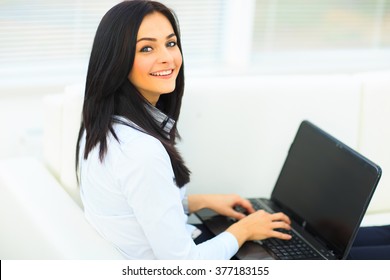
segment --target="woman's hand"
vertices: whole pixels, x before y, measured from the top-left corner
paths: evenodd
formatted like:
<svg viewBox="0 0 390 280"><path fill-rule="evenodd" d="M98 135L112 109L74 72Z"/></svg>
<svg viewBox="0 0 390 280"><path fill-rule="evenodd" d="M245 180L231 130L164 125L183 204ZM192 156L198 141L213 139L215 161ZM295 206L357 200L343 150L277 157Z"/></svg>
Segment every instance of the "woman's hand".
<svg viewBox="0 0 390 280"><path fill-rule="evenodd" d="M290 227L291 222L289 218L282 212L271 214L263 210L259 210L251 214L230 226L226 231L232 233L236 238L240 247L245 241L254 240L260 240L273 237L273 238L277 238L287 240L291 239L291 235L274 230L277 229L282 229L291 230L291 225Z"/></svg>
<svg viewBox="0 0 390 280"><path fill-rule="evenodd" d="M239 220L247 216L242 213L235 210L234 207L237 206L244 208L246 213L250 214L255 212L250 202L238 195L234 194L196 194L188 196L189 212L195 212L204 208L208 208L222 215L231 217Z"/></svg>
<svg viewBox="0 0 390 280"><path fill-rule="evenodd" d="M230 226L226 231L229 232L235 236L240 247L245 241L266 239L272 237L287 240L291 239L291 235L275 230L276 229L282 229L291 230L291 222L288 216L283 213L276 213L272 214L263 210L255 211L249 201L236 194L195 194L188 197L189 208L190 212L195 212L201 209L206 208L212 209L219 214L235 218L239 221ZM235 206L239 206L245 209L248 215L239 212L234 209Z"/></svg>

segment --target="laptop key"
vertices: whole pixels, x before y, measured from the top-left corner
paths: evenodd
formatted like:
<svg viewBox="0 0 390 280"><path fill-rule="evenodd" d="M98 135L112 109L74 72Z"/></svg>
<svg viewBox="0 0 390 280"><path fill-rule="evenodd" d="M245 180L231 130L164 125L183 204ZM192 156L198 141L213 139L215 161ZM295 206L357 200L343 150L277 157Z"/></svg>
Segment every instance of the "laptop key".
<svg viewBox="0 0 390 280"><path fill-rule="evenodd" d="M263 246L269 250L272 254L276 256L276 258L284 260L291 259L306 259L304 260L311 259L324 259L320 255L307 244L292 232L288 232L292 235L292 240L283 240L275 238L266 239L262 241Z"/></svg>

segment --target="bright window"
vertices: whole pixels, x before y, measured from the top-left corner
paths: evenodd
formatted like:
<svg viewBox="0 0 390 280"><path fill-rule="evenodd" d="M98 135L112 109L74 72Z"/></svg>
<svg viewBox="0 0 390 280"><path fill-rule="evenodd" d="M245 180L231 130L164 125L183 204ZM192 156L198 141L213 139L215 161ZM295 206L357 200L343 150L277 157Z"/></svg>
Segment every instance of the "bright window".
<svg viewBox="0 0 390 280"><path fill-rule="evenodd" d="M331 72L379 70L390 67L390 0L213 0L161 0L174 9L180 21L186 66L186 71L202 74L218 73L237 74L270 73ZM0 2L0 84L27 81L25 82L71 80L75 77L85 76L86 69L93 38L100 19L108 9L120 1L110 0L6 0Z"/></svg>
<svg viewBox="0 0 390 280"><path fill-rule="evenodd" d="M308 71L315 70L320 71L343 70L364 70L390 68L390 0L384 0L298 0L256 0L253 45L253 58L258 64L267 66L276 69L285 67L295 69L306 67Z"/></svg>

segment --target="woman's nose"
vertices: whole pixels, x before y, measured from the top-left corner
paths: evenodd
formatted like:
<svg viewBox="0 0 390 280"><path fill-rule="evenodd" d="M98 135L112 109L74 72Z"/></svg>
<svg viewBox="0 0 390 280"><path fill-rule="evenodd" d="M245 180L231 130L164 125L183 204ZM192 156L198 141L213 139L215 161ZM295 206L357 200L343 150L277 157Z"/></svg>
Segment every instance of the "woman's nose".
<svg viewBox="0 0 390 280"><path fill-rule="evenodd" d="M159 53L158 62L161 63L169 63L173 61L173 57L169 49L167 48L162 48Z"/></svg>

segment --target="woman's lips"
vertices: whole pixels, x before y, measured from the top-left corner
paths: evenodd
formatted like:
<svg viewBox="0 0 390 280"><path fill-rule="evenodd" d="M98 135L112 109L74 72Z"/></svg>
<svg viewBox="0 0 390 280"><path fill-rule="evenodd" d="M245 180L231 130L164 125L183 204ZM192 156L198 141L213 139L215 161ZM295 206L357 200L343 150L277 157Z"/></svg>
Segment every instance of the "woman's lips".
<svg viewBox="0 0 390 280"><path fill-rule="evenodd" d="M155 77L164 78L169 78L173 73L173 69L167 69L169 70L165 70L157 71L149 74Z"/></svg>

